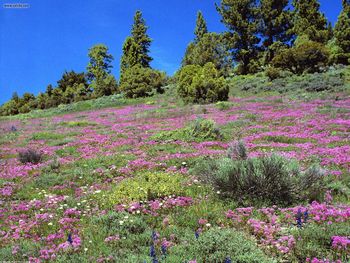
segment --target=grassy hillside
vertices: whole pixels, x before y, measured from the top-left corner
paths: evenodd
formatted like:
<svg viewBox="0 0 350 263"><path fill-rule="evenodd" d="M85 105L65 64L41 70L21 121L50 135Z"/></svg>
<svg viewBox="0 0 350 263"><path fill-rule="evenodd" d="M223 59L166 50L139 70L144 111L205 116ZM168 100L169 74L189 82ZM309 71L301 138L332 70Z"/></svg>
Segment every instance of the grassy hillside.
<svg viewBox="0 0 350 263"><path fill-rule="evenodd" d="M186 105L178 101L171 86L165 94L143 99L131 100L113 96L0 119L0 259L4 261L59 262L316 262L350 262L349 232L350 226L350 113L349 78L345 69L343 75L329 73L296 77L282 77L272 81L263 75L231 79L230 101L207 105ZM323 92L314 93L314 88L305 89L305 85L313 87L324 85Z"/></svg>

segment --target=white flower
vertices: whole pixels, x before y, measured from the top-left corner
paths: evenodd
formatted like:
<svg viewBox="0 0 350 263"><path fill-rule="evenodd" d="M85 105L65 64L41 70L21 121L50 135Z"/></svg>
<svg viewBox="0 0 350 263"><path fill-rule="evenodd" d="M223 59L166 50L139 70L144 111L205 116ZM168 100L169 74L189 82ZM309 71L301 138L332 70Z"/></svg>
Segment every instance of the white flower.
<svg viewBox="0 0 350 263"><path fill-rule="evenodd" d="M51 222L47 224L50 226L52 226L54 224Z"/></svg>
<svg viewBox="0 0 350 263"><path fill-rule="evenodd" d="M124 221L119 221L119 224L122 225L123 225Z"/></svg>
<svg viewBox="0 0 350 263"><path fill-rule="evenodd" d="M209 223L207 223L206 226L209 227L212 225Z"/></svg>
<svg viewBox="0 0 350 263"><path fill-rule="evenodd" d="M85 253L87 250L88 252L88 248L84 248Z"/></svg>

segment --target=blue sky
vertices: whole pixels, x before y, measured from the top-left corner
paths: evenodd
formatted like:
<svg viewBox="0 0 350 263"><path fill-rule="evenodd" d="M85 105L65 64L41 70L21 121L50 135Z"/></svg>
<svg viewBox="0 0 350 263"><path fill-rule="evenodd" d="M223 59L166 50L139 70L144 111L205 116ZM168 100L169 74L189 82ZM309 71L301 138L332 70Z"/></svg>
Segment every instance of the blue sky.
<svg viewBox="0 0 350 263"><path fill-rule="evenodd" d="M129 35L135 11L141 9L149 27L149 34L153 40L151 48L151 54L154 59L152 67L164 70L171 75L178 68L186 46L193 38L193 33L197 11L201 9L208 24L209 31L223 32L225 28L220 22L220 17L216 11L214 5L215 1L205 0L55 0L0 0L0 104L10 99L13 92L17 91L20 95L27 91L37 95L39 91L44 91L49 83L55 85L65 70L84 71L88 62L88 49L95 44L102 43L106 44L115 59L113 63L113 73L118 77L119 63L123 41ZM321 9L334 24L341 9L341 0L321 0ZM3 3L28 3L31 7L24 9L3 9Z"/></svg>

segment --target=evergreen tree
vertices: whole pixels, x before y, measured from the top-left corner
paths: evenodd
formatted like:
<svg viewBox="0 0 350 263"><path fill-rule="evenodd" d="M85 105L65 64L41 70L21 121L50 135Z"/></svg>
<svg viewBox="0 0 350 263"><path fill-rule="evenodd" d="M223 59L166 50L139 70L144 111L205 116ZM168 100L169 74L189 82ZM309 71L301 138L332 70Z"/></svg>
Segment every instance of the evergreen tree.
<svg viewBox="0 0 350 263"><path fill-rule="evenodd" d="M185 55L182 62L182 67L188 65L196 65L203 66L210 62L214 64L216 69L221 73L219 74L227 75L232 65L232 61L230 57L229 51L226 45L222 36L218 34L214 33L206 33L201 37L200 41L196 43L192 41L188 46Z"/></svg>
<svg viewBox="0 0 350 263"><path fill-rule="evenodd" d="M201 11L200 10L197 14L197 17L195 30L194 32L196 37L195 38L195 43L198 43L206 33L208 33L207 25L205 20Z"/></svg>
<svg viewBox="0 0 350 263"><path fill-rule="evenodd" d="M99 97L99 96L110 95L117 89L116 84L115 86L116 81L111 81L110 78L115 78L111 74L111 70L112 66L111 63L114 57L108 52L108 48L102 44L98 44L89 49L89 56L90 60L87 69L88 73L87 74L88 80L92 82L90 85L93 90L94 94Z"/></svg>
<svg viewBox="0 0 350 263"><path fill-rule="evenodd" d="M294 26L292 31L298 36L305 35L312 41L314 41L322 43L326 43L330 38L329 33L328 22L324 14L320 12L320 5L318 0L293 0L294 12Z"/></svg>
<svg viewBox="0 0 350 263"><path fill-rule="evenodd" d="M120 62L121 72L121 77L122 77L125 70L134 66L138 64L139 63L138 54L138 49L134 40L132 37L127 37L123 45L123 54L121 58L121 64Z"/></svg>
<svg viewBox="0 0 350 263"><path fill-rule="evenodd" d="M266 50L265 55L265 63L269 63L272 59L274 55L274 48L271 46L275 43L278 43L278 45L288 45L293 35L289 33L292 26L292 21L291 12L287 8L290 0L260 0L259 12L261 20L260 27L260 33L263 38L263 48Z"/></svg>
<svg viewBox="0 0 350 263"><path fill-rule="evenodd" d="M350 1L347 1L343 0L343 8L338 18L338 20L335 26L334 31L335 42L338 47L340 48L338 54L336 55L337 57L336 61L339 63L345 64L349 64L350 62L350 7Z"/></svg>
<svg viewBox="0 0 350 263"><path fill-rule="evenodd" d="M62 90L62 92L65 92L68 87L72 87L76 84L83 84L84 86L88 86L88 84L86 80L85 75L84 73L76 73L76 72L72 70L73 71L65 71L59 81L57 81L58 86L56 87Z"/></svg>
<svg viewBox="0 0 350 263"><path fill-rule="evenodd" d="M50 84L49 84L46 89L46 92L45 93L50 97L52 94L53 90L53 86Z"/></svg>
<svg viewBox="0 0 350 263"><path fill-rule="evenodd" d="M256 0L221 0L220 6L216 6L217 10L222 16L222 21L227 27L229 31L226 35L229 42L234 60L239 63L238 73L243 74L252 73L257 71L257 59L259 51L258 45L261 39L257 36L259 27L258 13L258 9L256 4Z"/></svg>
<svg viewBox="0 0 350 263"><path fill-rule="evenodd" d="M146 25L145 21L142 16L142 12L141 11L137 11L134 17L134 22L131 33L132 33L132 37L135 42L137 48L138 48L137 52L137 56L138 62L142 67L150 67L150 63L153 59L148 55L149 51L152 40L151 39L147 34L147 30L148 28Z"/></svg>
<svg viewBox="0 0 350 263"><path fill-rule="evenodd" d="M143 19L141 11L137 11L134 17L134 23L132 27L131 36L127 37L123 45L123 53L121 59L120 74L121 78L121 82L122 82L124 71L137 65L146 68L150 68L150 63L153 59L149 55L149 51L152 40L147 34L147 27L144 19Z"/></svg>

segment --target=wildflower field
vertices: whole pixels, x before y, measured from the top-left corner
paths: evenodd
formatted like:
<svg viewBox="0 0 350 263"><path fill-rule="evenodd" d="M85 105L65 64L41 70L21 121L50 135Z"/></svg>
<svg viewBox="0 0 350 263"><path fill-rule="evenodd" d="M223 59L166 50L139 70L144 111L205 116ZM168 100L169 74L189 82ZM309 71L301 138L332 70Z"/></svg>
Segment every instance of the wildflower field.
<svg viewBox="0 0 350 263"><path fill-rule="evenodd" d="M171 98L160 96L121 106L53 115L22 116L2 119L0 123L0 261L59 262L241 262L350 262L350 98L341 95L336 98L303 100L275 96L232 98L227 102L207 105L181 105ZM256 181L248 173L253 173L262 180ZM248 179L240 179L244 172ZM242 173L226 172L238 170ZM275 179L276 173L283 175Z"/></svg>

